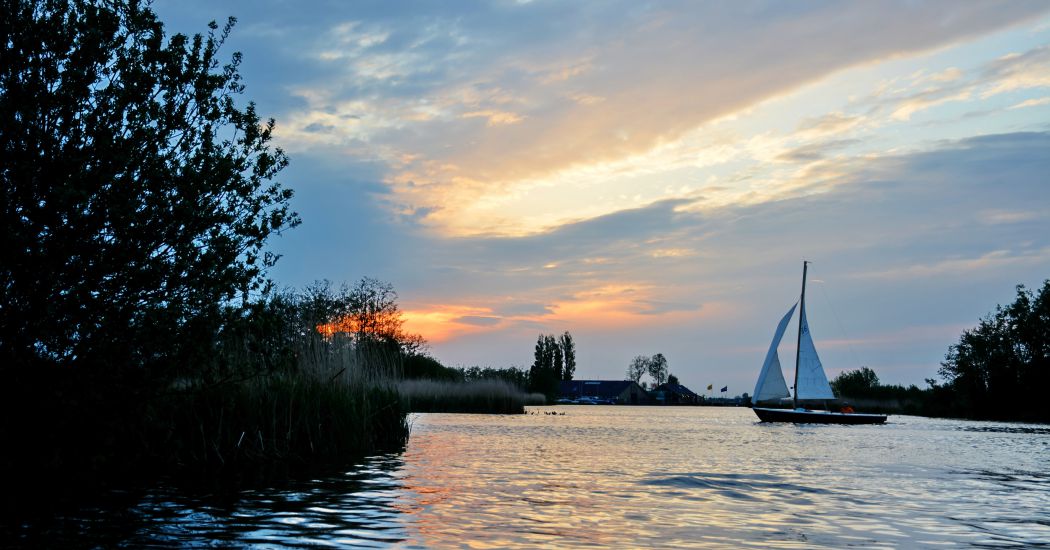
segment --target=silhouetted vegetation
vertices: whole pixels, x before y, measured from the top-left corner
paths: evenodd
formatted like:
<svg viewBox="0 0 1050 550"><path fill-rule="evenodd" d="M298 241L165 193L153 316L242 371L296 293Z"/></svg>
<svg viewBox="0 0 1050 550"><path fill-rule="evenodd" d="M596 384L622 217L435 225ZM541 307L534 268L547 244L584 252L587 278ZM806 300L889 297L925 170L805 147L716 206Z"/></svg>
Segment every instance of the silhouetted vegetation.
<svg viewBox="0 0 1050 550"><path fill-rule="evenodd" d="M409 432L396 388L402 354L399 346L370 334L317 330L367 305L348 303L349 295L333 292L327 284L317 284L300 293L273 293L243 309L227 310L227 321L216 334L204 335L199 343L212 351L212 356L199 358L193 371L160 385L143 370L141 378L100 378L93 370L43 368L15 371L15 384L4 387L4 436L19 452L4 455L4 471L22 476L43 468L52 479L69 484L174 475L184 479L233 481L291 472L384 448L403 446Z"/></svg>
<svg viewBox="0 0 1050 550"><path fill-rule="evenodd" d="M459 382L464 381L463 372L458 369L444 366L436 359L427 355L419 354L413 354L406 357L404 361L404 378L407 380L422 379L438 381Z"/></svg>
<svg viewBox="0 0 1050 550"><path fill-rule="evenodd" d="M270 149L274 120L261 122L252 103L241 109L233 101L243 90L238 70L240 54L222 66L217 55L233 24L233 19L219 32L213 22L208 35L164 37L162 25L148 8L134 2L62 1L5 3L0 75L0 150L4 150L0 278L0 349L6 370L43 362L65 368L105 370L113 376L146 369L150 378L176 378L202 351L195 338L224 324L225 306L264 287L263 271L277 259L263 250L268 236L300 223L288 206L292 193L273 180L288 162L280 149Z"/></svg>
<svg viewBox="0 0 1050 550"><path fill-rule="evenodd" d="M404 407L413 412L489 413L506 414L523 414L525 404L545 404L545 397L541 394L527 394L514 384L498 379L484 379L466 382L447 382L432 380L405 380L398 386Z"/></svg>
<svg viewBox="0 0 1050 550"><path fill-rule="evenodd" d="M525 390L529 388L529 373L521 368L513 367L504 368L482 367L476 366L472 367L459 369L465 381L494 380L502 380L512 384L520 389Z"/></svg>
<svg viewBox="0 0 1050 550"><path fill-rule="evenodd" d="M840 373L830 384L836 396L852 396L856 397L867 396L871 396L880 386L879 378L873 370L867 367L863 367L859 369Z"/></svg>
<svg viewBox="0 0 1050 550"><path fill-rule="evenodd" d="M977 327L964 332L957 344L951 346L939 372L954 395L955 407L975 417L1050 421L1050 401L1044 396L1050 384L1050 280L1046 280L1037 295L1023 286L1018 286L1015 301L1007 307L997 306L995 313L982 318Z"/></svg>
<svg viewBox="0 0 1050 550"><path fill-rule="evenodd" d="M557 398L559 381L566 380L572 380L576 365L574 341L567 330L561 337L557 338L553 335L539 334L534 350L534 360L528 375L529 391L541 393L545 395L550 402Z"/></svg>
<svg viewBox="0 0 1050 550"><path fill-rule="evenodd" d="M652 387L658 387L667 381L668 377L668 362L661 352L649 357L640 355L635 357L628 366L626 374L627 378L641 384L645 387L641 382L641 378L647 373L653 381Z"/></svg>
<svg viewBox="0 0 1050 550"><path fill-rule="evenodd" d="M275 180L288 161L281 150L270 148L274 120L262 121L251 102L237 106L242 90L239 52L222 64L218 54L235 21L192 37L166 34L147 2L79 0L41 2L7 1L0 15L0 148L3 152L0 242L0 439L7 450L0 459L6 487L46 492L46 484L96 483L166 472L229 478L333 460L404 442L408 430L392 380L400 374L402 353L419 351L423 341L401 332L393 288L368 278L339 295L323 284L298 294L273 292L264 273L278 258L264 249L268 238L300 223L288 205L293 193Z"/></svg>
<svg viewBox="0 0 1050 550"><path fill-rule="evenodd" d="M572 380L576 369L575 343L570 333L566 330L559 338L559 347L562 353L564 362L561 372L560 380Z"/></svg>
<svg viewBox="0 0 1050 550"><path fill-rule="evenodd" d="M874 371L866 366L856 370L844 371L829 383L838 398L854 407L859 411L866 412L908 414L937 416L932 399L934 393L929 389L921 389L914 385L906 387L898 385L882 385Z"/></svg>
<svg viewBox="0 0 1050 550"><path fill-rule="evenodd" d="M542 394L526 394L529 383L529 372L513 367L500 369L489 367L450 368L443 365L437 360L426 355L414 354L406 357L404 361L404 382L400 386L405 407L412 412L458 412L481 413L523 413L525 404L543 404L547 401Z"/></svg>
<svg viewBox="0 0 1050 550"><path fill-rule="evenodd" d="M1050 422L1050 402L1043 397L1044 390L1050 385L1050 280L1047 280L1037 294L1018 285L1016 301L1005 307L997 306L996 311L982 319L976 328L965 331L957 344L951 346L939 371L945 382L941 384L930 378L926 388L881 385L875 373L866 367L856 371L843 372L831 383L838 396L870 409L936 416Z"/></svg>

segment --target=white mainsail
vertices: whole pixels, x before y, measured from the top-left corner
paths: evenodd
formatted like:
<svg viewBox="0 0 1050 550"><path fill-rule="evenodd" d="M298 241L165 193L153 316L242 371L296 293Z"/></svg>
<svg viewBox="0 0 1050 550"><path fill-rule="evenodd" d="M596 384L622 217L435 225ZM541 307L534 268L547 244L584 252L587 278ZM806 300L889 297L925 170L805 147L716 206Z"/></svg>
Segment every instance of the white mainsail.
<svg viewBox="0 0 1050 550"><path fill-rule="evenodd" d="M796 302L782 319L778 325L756 384L752 399L754 403L765 401L791 397L783 375L777 350L789 322L797 306Z"/></svg>
<svg viewBox="0 0 1050 550"><path fill-rule="evenodd" d="M797 400L832 400L836 399L830 387L812 339L807 320L804 305L800 310L800 333L798 354L797 379L795 392Z"/></svg>

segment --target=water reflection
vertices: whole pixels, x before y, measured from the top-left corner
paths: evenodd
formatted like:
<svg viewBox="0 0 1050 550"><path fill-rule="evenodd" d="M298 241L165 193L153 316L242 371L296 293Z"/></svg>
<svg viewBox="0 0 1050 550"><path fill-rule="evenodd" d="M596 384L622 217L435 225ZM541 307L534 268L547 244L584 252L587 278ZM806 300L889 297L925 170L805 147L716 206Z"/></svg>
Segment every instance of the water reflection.
<svg viewBox="0 0 1050 550"><path fill-rule="evenodd" d="M1032 545L1050 544L1046 528L1050 478L1036 474L1050 466L1043 440L1018 431L976 432L960 429L968 423L897 416L887 426L806 426L757 424L747 409L656 409L621 407L563 407L566 416L539 415L523 418L434 415L419 419L406 455L406 482L438 492L443 496L418 514L417 542L425 546L453 546L466 542L479 547L552 546L653 546L856 547Z"/></svg>
<svg viewBox="0 0 1050 550"><path fill-rule="evenodd" d="M747 409L615 407L547 407L565 415L422 415L413 419L413 434L404 453L372 457L344 472L282 487L245 491L231 496L189 495L165 487L144 495L124 495L112 502L25 527L18 541L27 546L174 547L469 547L473 548L550 547L718 547L804 548L970 546L1050 546L1050 439L1036 431L1039 427L900 417L883 426L806 426L759 424Z"/></svg>
<svg viewBox="0 0 1050 550"><path fill-rule="evenodd" d="M409 538L405 520L418 510L404 502L405 489L401 480L404 462L400 454L370 457L351 471L274 488L246 490L232 495L190 494L168 487L158 488L145 495L112 494L104 503L43 519L25 520L18 533L7 541L35 547L89 546L94 547L170 547L174 548L324 546L384 547L405 542Z"/></svg>

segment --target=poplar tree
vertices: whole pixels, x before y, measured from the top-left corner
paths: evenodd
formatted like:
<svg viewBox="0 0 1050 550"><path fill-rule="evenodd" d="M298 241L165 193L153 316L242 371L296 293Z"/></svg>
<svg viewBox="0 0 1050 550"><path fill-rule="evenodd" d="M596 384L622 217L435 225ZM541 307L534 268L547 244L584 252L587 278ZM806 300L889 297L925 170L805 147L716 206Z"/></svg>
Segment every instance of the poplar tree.
<svg viewBox="0 0 1050 550"><path fill-rule="evenodd" d="M561 336L559 340L559 345L561 349L564 360L561 379L564 380L572 380L576 369L575 344L571 335L567 330Z"/></svg>

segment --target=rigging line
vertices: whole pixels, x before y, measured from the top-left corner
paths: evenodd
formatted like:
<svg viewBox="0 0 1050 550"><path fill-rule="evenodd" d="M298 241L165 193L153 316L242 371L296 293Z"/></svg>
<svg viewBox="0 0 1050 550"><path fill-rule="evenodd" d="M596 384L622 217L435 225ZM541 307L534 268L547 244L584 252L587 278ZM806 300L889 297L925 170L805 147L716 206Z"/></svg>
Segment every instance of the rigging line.
<svg viewBox="0 0 1050 550"><path fill-rule="evenodd" d="M851 343L851 340L847 334L841 321L832 305L825 289L825 285L823 284L818 285L822 292L828 307L836 321L843 339L845 342L855 364L857 369L866 366L861 363Z"/></svg>

